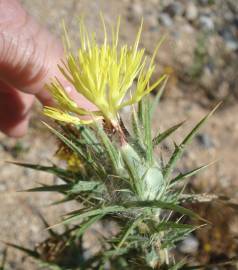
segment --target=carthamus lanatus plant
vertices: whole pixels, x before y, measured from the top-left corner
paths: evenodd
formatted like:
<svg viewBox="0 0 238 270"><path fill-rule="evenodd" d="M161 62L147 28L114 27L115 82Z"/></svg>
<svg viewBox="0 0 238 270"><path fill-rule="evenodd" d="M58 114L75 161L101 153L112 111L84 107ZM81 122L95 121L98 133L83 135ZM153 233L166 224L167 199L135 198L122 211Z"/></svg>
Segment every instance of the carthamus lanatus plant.
<svg viewBox="0 0 238 270"><path fill-rule="evenodd" d="M164 74L151 84L151 77L155 69L154 61L158 47L150 58L145 55L145 50L139 47L142 25L132 46L119 45L119 21L109 36L103 18L104 42L97 44L94 34L90 34L86 29L83 22L80 23L80 47L76 53L72 52L67 33L65 38L66 48L65 60L59 68L66 80L82 95L97 108L93 111L79 106L56 77L47 87L57 104L53 107L44 107L44 114L55 120L57 129L45 124L61 143L57 155L66 161L67 167L20 164L26 167L51 173L61 180L61 184L37 187L30 191L58 192L64 197L60 202L75 201L79 208L67 214L61 222L67 227L61 235L50 229L52 236L41 245L41 253L38 248L30 253L50 269L184 269L185 261L175 261L173 250L176 244L197 228L184 222L187 217L200 219L197 214L184 206L184 202L191 200L195 195L184 193L186 180L207 166L202 166L183 174L174 175L174 170L186 147L216 108L201 120L181 142L174 145L174 150L167 162L161 162L163 153L154 150L183 124L180 123L152 137L152 115L162 93L168 78ZM98 240L98 252L91 252L84 247L85 234L97 224L108 224L113 224L115 232L106 234L97 232L95 236ZM130 107L130 116L125 123L122 116L124 107ZM158 92L153 99L148 96L154 90Z"/></svg>

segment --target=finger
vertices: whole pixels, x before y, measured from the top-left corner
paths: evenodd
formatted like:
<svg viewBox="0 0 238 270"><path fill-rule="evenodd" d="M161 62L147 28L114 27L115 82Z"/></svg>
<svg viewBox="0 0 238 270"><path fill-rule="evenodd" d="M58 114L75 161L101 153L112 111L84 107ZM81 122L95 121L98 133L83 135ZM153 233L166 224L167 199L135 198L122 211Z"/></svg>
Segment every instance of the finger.
<svg viewBox="0 0 238 270"><path fill-rule="evenodd" d="M9 86L5 82L0 81L0 130L6 134L13 137L19 137L23 136L26 132L28 127L30 112L32 106L34 101L34 96L28 94L22 93L15 89Z"/></svg>
<svg viewBox="0 0 238 270"><path fill-rule="evenodd" d="M60 61L63 55L63 50L60 42L43 28L38 25L25 11L21 6L17 0L1 0L0 3L0 75L3 80L10 85L24 92L32 94L36 94L43 91L45 84L50 82L50 78L58 75L58 70L57 65Z"/></svg>
<svg viewBox="0 0 238 270"><path fill-rule="evenodd" d="M51 103L51 98L44 89L44 85L49 82L50 77L57 76L57 65L63 54L63 50L59 41L42 28L26 13L17 0L0 0L0 130L10 136L17 137L24 135L27 129L30 115L30 109L34 101L34 96L29 94L37 94L42 102L47 105Z"/></svg>
<svg viewBox="0 0 238 270"><path fill-rule="evenodd" d="M22 91L29 94L33 94L45 105L52 105L52 98L45 89L45 85L49 83L53 77L58 77L66 89L70 89L69 94L80 106L95 111L95 107L75 91L63 77L63 75L59 72L58 65L63 57L63 49L60 42L43 28L38 25L25 11L21 6L17 0L0 0L0 78L9 86L8 90L14 92L6 94L2 93L2 103L6 104L10 104L10 98L14 97L15 101L22 106L26 106L33 98L23 94L16 90ZM8 114L12 115L11 122L4 112L0 115L0 122L3 116L7 118L2 121L2 130L10 134L17 134L24 133L27 123L28 115L22 118L22 115L17 117L17 112L10 111L8 107ZM6 121L10 121L9 125Z"/></svg>

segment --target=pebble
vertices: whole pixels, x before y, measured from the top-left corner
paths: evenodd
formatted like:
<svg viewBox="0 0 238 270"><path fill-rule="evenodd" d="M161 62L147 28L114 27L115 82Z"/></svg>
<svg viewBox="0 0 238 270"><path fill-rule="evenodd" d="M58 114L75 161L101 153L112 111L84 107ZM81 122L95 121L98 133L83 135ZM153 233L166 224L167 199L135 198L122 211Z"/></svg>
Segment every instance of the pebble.
<svg viewBox="0 0 238 270"><path fill-rule="evenodd" d="M196 139L199 143L199 144L205 148L210 148L214 147L214 143L211 138L209 134L205 133L201 133L197 135L196 138Z"/></svg>
<svg viewBox="0 0 238 270"><path fill-rule="evenodd" d="M200 16L199 20L199 24L201 28L205 30L210 31L214 30L214 27L215 29L214 23L211 17L206 15L201 15L203 16Z"/></svg>
<svg viewBox="0 0 238 270"><path fill-rule="evenodd" d="M225 28L221 30L220 29L219 33L223 38L226 46L228 50L233 51L234 51L238 50L238 41L234 36L230 29L227 29Z"/></svg>
<svg viewBox="0 0 238 270"><path fill-rule="evenodd" d="M131 18L137 20L141 20L141 19L143 16L143 10L142 5L136 2L132 4L129 8L129 10L131 14Z"/></svg>
<svg viewBox="0 0 238 270"><path fill-rule="evenodd" d="M150 30L153 31L157 30L158 26L158 21L157 16L148 16L146 19L147 22Z"/></svg>
<svg viewBox="0 0 238 270"><path fill-rule="evenodd" d="M179 2L176 2L172 3L168 5L164 8L164 12L168 14L172 17L178 16L182 16L184 12L184 6Z"/></svg>
<svg viewBox="0 0 238 270"><path fill-rule="evenodd" d="M180 252L184 253L185 254L193 254L197 252L198 251L199 243L197 239L193 235L189 235L186 239L182 241L178 248L179 248Z"/></svg>
<svg viewBox="0 0 238 270"><path fill-rule="evenodd" d="M193 21L197 19L198 15L198 10L196 6L193 2L191 2L187 5L186 9L186 13L185 14L188 21Z"/></svg>
<svg viewBox="0 0 238 270"><path fill-rule="evenodd" d="M166 13L161 13L159 17L159 22L164 26L171 27L173 25L173 21L170 16Z"/></svg>
<svg viewBox="0 0 238 270"><path fill-rule="evenodd" d="M229 28L223 28L218 31L218 32L222 37L224 40L229 40L232 36L232 34Z"/></svg>
<svg viewBox="0 0 238 270"><path fill-rule="evenodd" d="M214 88L214 82L215 78L213 70L208 66L205 66L203 69L202 75L200 80L201 86L207 89L212 89L213 86Z"/></svg>
<svg viewBox="0 0 238 270"><path fill-rule="evenodd" d="M234 18L233 22L234 26L238 29L238 17L236 18Z"/></svg>
<svg viewBox="0 0 238 270"><path fill-rule="evenodd" d="M7 189L5 184L3 183L4 184L0 184L0 192L5 192Z"/></svg>
<svg viewBox="0 0 238 270"><path fill-rule="evenodd" d="M238 49L238 40L237 42L234 38L233 40L231 39L232 40L227 40L226 42L226 46L228 50L233 51L237 51Z"/></svg>
<svg viewBox="0 0 238 270"><path fill-rule="evenodd" d="M233 13L229 11L225 12L223 16L224 16L224 19L228 22L232 22L234 19Z"/></svg>
<svg viewBox="0 0 238 270"><path fill-rule="evenodd" d="M198 0L199 4L204 5L208 5L209 1L210 0L199 0L199 2Z"/></svg>
<svg viewBox="0 0 238 270"><path fill-rule="evenodd" d="M191 24L186 24L182 26L181 27L181 32L183 33L194 34L195 31L194 26L193 28Z"/></svg>

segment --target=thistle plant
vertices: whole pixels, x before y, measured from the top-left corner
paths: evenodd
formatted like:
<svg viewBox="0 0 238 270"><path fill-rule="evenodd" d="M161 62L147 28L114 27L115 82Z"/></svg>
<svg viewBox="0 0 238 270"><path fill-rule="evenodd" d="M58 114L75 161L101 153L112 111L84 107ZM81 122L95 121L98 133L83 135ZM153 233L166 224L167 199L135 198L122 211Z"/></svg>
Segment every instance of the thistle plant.
<svg viewBox="0 0 238 270"><path fill-rule="evenodd" d="M46 259L37 249L32 255L46 264L49 269L174 269L185 268L185 261L176 262L172 252L176 244L197 228L184 222L184 217L199 218L194 212L184 207L184 202L194 199L194 195L184 193L187 179L206 167L206 165L176 176L173 172L185 149L200 128L216 108L198 123L179 145L175 144L174 151L166 164L161 161L162 152L157 156L155 149L184 123L180 123L152 137L152 118L154 109L157 105L168 78L164 75L151 85L151 77L155 69L154 61L158 46L150 60L139 46L142 24L133 46L119 45L119 23L112 31L110 42L104 20L104 43L100 45L96 42L95 36L88 33L83 23L80 24L81 46L76 55L72 52L68 36L66 35L67 52L66 59L59 68L64 76L74 87L77 92L81 94L98 108L93 112L79 106L69 95L57 78L47 87L57 103L55 107L45 107L44 114L56 120L57 129L47 126L61 143L57 155L68 163L66 167L20 164L26 167L51 173L62 180L62 184L37 187L29 191L62 193L63 199L59 202L74 201L78 204L78 209L66 215L61 222L68 226L64 233L60 235L50 229L57 244L61 243L61 248L53 259ZM84 236L88 229L98 222L113 222L117 232L106 238L99 234L100 251L87 257L83 255L85 251L83 245ZM130 105L130 120L124 124L121 109ZM148 94L156 88L157 94L152 102ZM69 260L68 249L74 253L73 260ZM66 257L67 263L60 263L58 258Z"/></svg>

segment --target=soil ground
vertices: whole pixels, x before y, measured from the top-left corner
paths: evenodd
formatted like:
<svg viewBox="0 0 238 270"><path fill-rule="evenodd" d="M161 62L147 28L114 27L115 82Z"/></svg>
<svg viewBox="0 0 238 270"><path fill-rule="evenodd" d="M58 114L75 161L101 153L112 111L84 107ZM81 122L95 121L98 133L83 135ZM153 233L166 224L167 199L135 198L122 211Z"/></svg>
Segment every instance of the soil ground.
<svg viewBox="0 0 238 270"><path fill-rule="evenodd" d="M220 36L216 28L209 34L199 26L200 18L205 11L214 15L215 27L221 23L226 29L227 25L225 21L217 21L220 0L214 4L195 4L198 13L196 18L187 20L188 14L187 8L189 1L158 1L154 0L140 1L97 0L93 1L81 0L24 0L23 3L32 15L55 34L60 35L60 22L64 19L77 45L78 38L77 16L84 15L88 27L98 33L102 33L99 21L99 11L103 12L107 23L114 23L116 17L120 14L122 18L121 35L122 42L132 42L140 23L140 17L144 16L144 29L142 43L149 56L163 34L167 33L167 39L161 47L157 59L159 68L157 75L165 72L169 73L170 77L165 96L161 102L153 122L155 131L159 128L163 130L181 121L186 120L184 127L166 143L162 149L168 156L171 152L173 140L179 142L200 118L207 114L218 101L225 98L225 101L196 138L186 152L178 170L184 171L217 159L215 164L193 180L191 188L197 191L211 193L224 194L232 198L235 203L238 199L238 172L237 168L238 160L238 106L236 98L237 88L237 50L227 48L227 44ZM6 159L47 164L52 157L57 147L53 137L40 122L41 116L40 105L36 104L31 122L29 133L23 138L18 140L8 138L0 134L0 200L0 240L18 244L28 247L33 247L48 235L39 216L39 211L51 225L59 220L61 214L72 206L68 205L61 208L55 206L45 207L58 198L48 194L16 192L33 187L38 183L49 183L55 180L51 176L5 163ZM203 262L209 261L211 250L217 249L222 254L228 257L236 255L238 244L234 241L238 234L238 222L237 213L231 212L224 223L224 218L217 219L213 229L197 236L199 240L198 261ZM7 269L21 270L25 269L34 270L40 269L34 262L27 258L21 253L9 248ZM224 224L228 225L226 237L230 239L235 249L230 249L229 245L224 244L223 232ZM181 14L177 11L170 11L168 5L180 2L184 10ZM207 72L208 58L212 60L216 73ZM225 205L219 204L217 211L221 213L227 213ZM199 37L204 35L203 30L206 34L204 45L199 43ZM4 243L0 242L0 259L5 247ZM222 82L218 80L224 72L228 75ZM214 228L218 230L220 236L213 238ZM234 4L237 8L237 1L226 1ZM227 9L224 3L221 8ZM169 15L165 18L161 14ZM196 52L203 49L202 53ZM187 71L192 70L192 74Z"/></svg>

